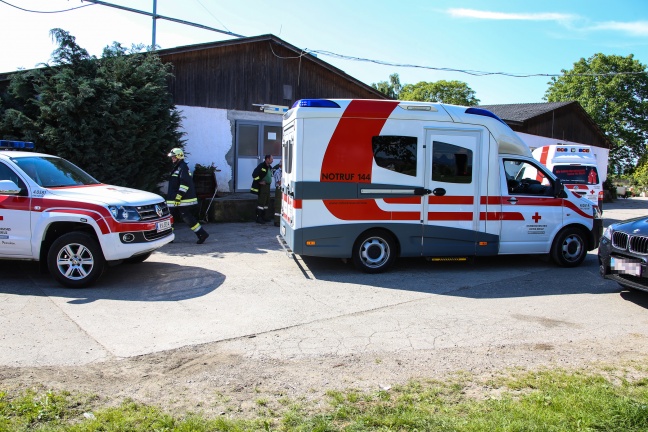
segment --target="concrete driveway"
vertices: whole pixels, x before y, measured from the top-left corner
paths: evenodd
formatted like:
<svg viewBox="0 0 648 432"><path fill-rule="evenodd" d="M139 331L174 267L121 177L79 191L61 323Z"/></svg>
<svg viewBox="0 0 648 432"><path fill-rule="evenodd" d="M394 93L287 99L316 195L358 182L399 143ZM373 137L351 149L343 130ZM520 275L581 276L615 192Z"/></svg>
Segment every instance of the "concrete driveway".
<svg viewBox="0 0 648 432"><path fill-rule="evenodd" d="M176 241L155 254L144 264L112 266L92 289L76 290L60 288L47 274L39 274L37 264L1 261L2 283L0 287L0 366L77 365L118 357L129 357L191 345L218 342L225 348L249 357L261 356L296 358L305 356L515 344L550 344L555 341L625 341L648 338L648 293L621 290L615 283L600 278L595 250L578 269L562 269L541 258L530 256L482 258L473 263L429 263L422 259L400 259L392 271L375 276L361 273L339 259L290 258L279 245L277 227L246 223L206 224L211 236L205 245L194 245L195 237L186 227L179 227ZM606 204L604 215L607 223L648 213L648 198L633 198Z"/></svg>

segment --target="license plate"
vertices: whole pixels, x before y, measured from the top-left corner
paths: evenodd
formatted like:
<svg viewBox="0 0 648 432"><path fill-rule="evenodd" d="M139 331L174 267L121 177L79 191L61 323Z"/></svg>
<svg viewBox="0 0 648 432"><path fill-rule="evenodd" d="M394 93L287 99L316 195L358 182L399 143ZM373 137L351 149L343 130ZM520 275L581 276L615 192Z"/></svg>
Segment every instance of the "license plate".
<svg viewBox="0 0 648 432"><path fill-rule="evenodd" d="M170 219L158 222L157 223L157 232L159 232L167 230L171 228L171 223Z"/></svg>
<svg viewBox="0 0 648 432"><path fill-rule="evenodd" d="M613 271L617 273L630 275L635 276L641 276L641 262L618 258L612 257L610 259L610 266Z"/></svg>

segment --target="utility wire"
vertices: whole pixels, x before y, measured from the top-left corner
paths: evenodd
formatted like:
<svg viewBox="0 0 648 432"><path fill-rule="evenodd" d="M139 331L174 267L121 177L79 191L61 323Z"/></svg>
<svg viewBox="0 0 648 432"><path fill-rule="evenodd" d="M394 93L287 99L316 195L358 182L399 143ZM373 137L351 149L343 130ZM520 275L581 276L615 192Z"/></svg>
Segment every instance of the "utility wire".
<svg viewBox="0 0 648 432"><path fill-rule="evenodd" d="M86 7L90 6L94 6L92 5L83 5L68 9L56 11L40 11L25 9L9 3L7 1L1 0L0 1L0 3L3 3L9 6L13 7L22 11L33 13L41 13L45 14L54 13L59 13L66 12Z"/></svg>
<svg viewBox="0 0 648 432"><path fill-rule="evenodd" d="M496 75L519 78L540 77L553 77L574 76L605 76L628 75L638 75L645 74L647 71L635 72L625 72L587 73L570 73L566 74L562 73L533 73L527 74L503 72L492 72L451 68L441 67L426 66L410 64L395 63L386 61L350 56L340 54L328 51L320 50L314 50L304 49L308 53L314 53L341 59L354 61L367 62L376 64L396 67L415 68L440 71L463 73L475 76L491 76Z"/></svg>

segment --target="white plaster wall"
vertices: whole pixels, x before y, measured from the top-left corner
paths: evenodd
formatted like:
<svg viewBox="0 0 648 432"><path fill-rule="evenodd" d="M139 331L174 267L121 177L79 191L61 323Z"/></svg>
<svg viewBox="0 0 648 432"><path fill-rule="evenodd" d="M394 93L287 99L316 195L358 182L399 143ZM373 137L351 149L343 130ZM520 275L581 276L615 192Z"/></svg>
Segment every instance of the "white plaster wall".
<svg viewBox="0 0 648 432"><path fill-rule="evenodd" d="M232 148L234 141L232 135L232 129L227 110L220 109L186 106L177 105L177 108L183 117L181 126L181 130L186 133L183 138L187 141L185 145L186 158L189 168L193 171L196 163L209 166L212 162L222 171L216 173L219 192L231 192L229 185L233 175L232 168L226 161L226 155Z"/></svg>

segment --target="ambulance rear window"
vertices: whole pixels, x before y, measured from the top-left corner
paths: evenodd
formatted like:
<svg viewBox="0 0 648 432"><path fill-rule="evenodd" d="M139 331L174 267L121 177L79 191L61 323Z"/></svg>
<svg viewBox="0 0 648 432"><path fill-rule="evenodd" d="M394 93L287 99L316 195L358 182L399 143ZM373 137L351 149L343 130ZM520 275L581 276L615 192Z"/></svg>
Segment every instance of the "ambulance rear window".
<svg viewBox="0 0 648 432"><path fill-rule="evenodd" d="M416 177L417 157L417 138L408 136L374 136L372 139L372 145L375 163L380 167L403 174Z"/></svg>

